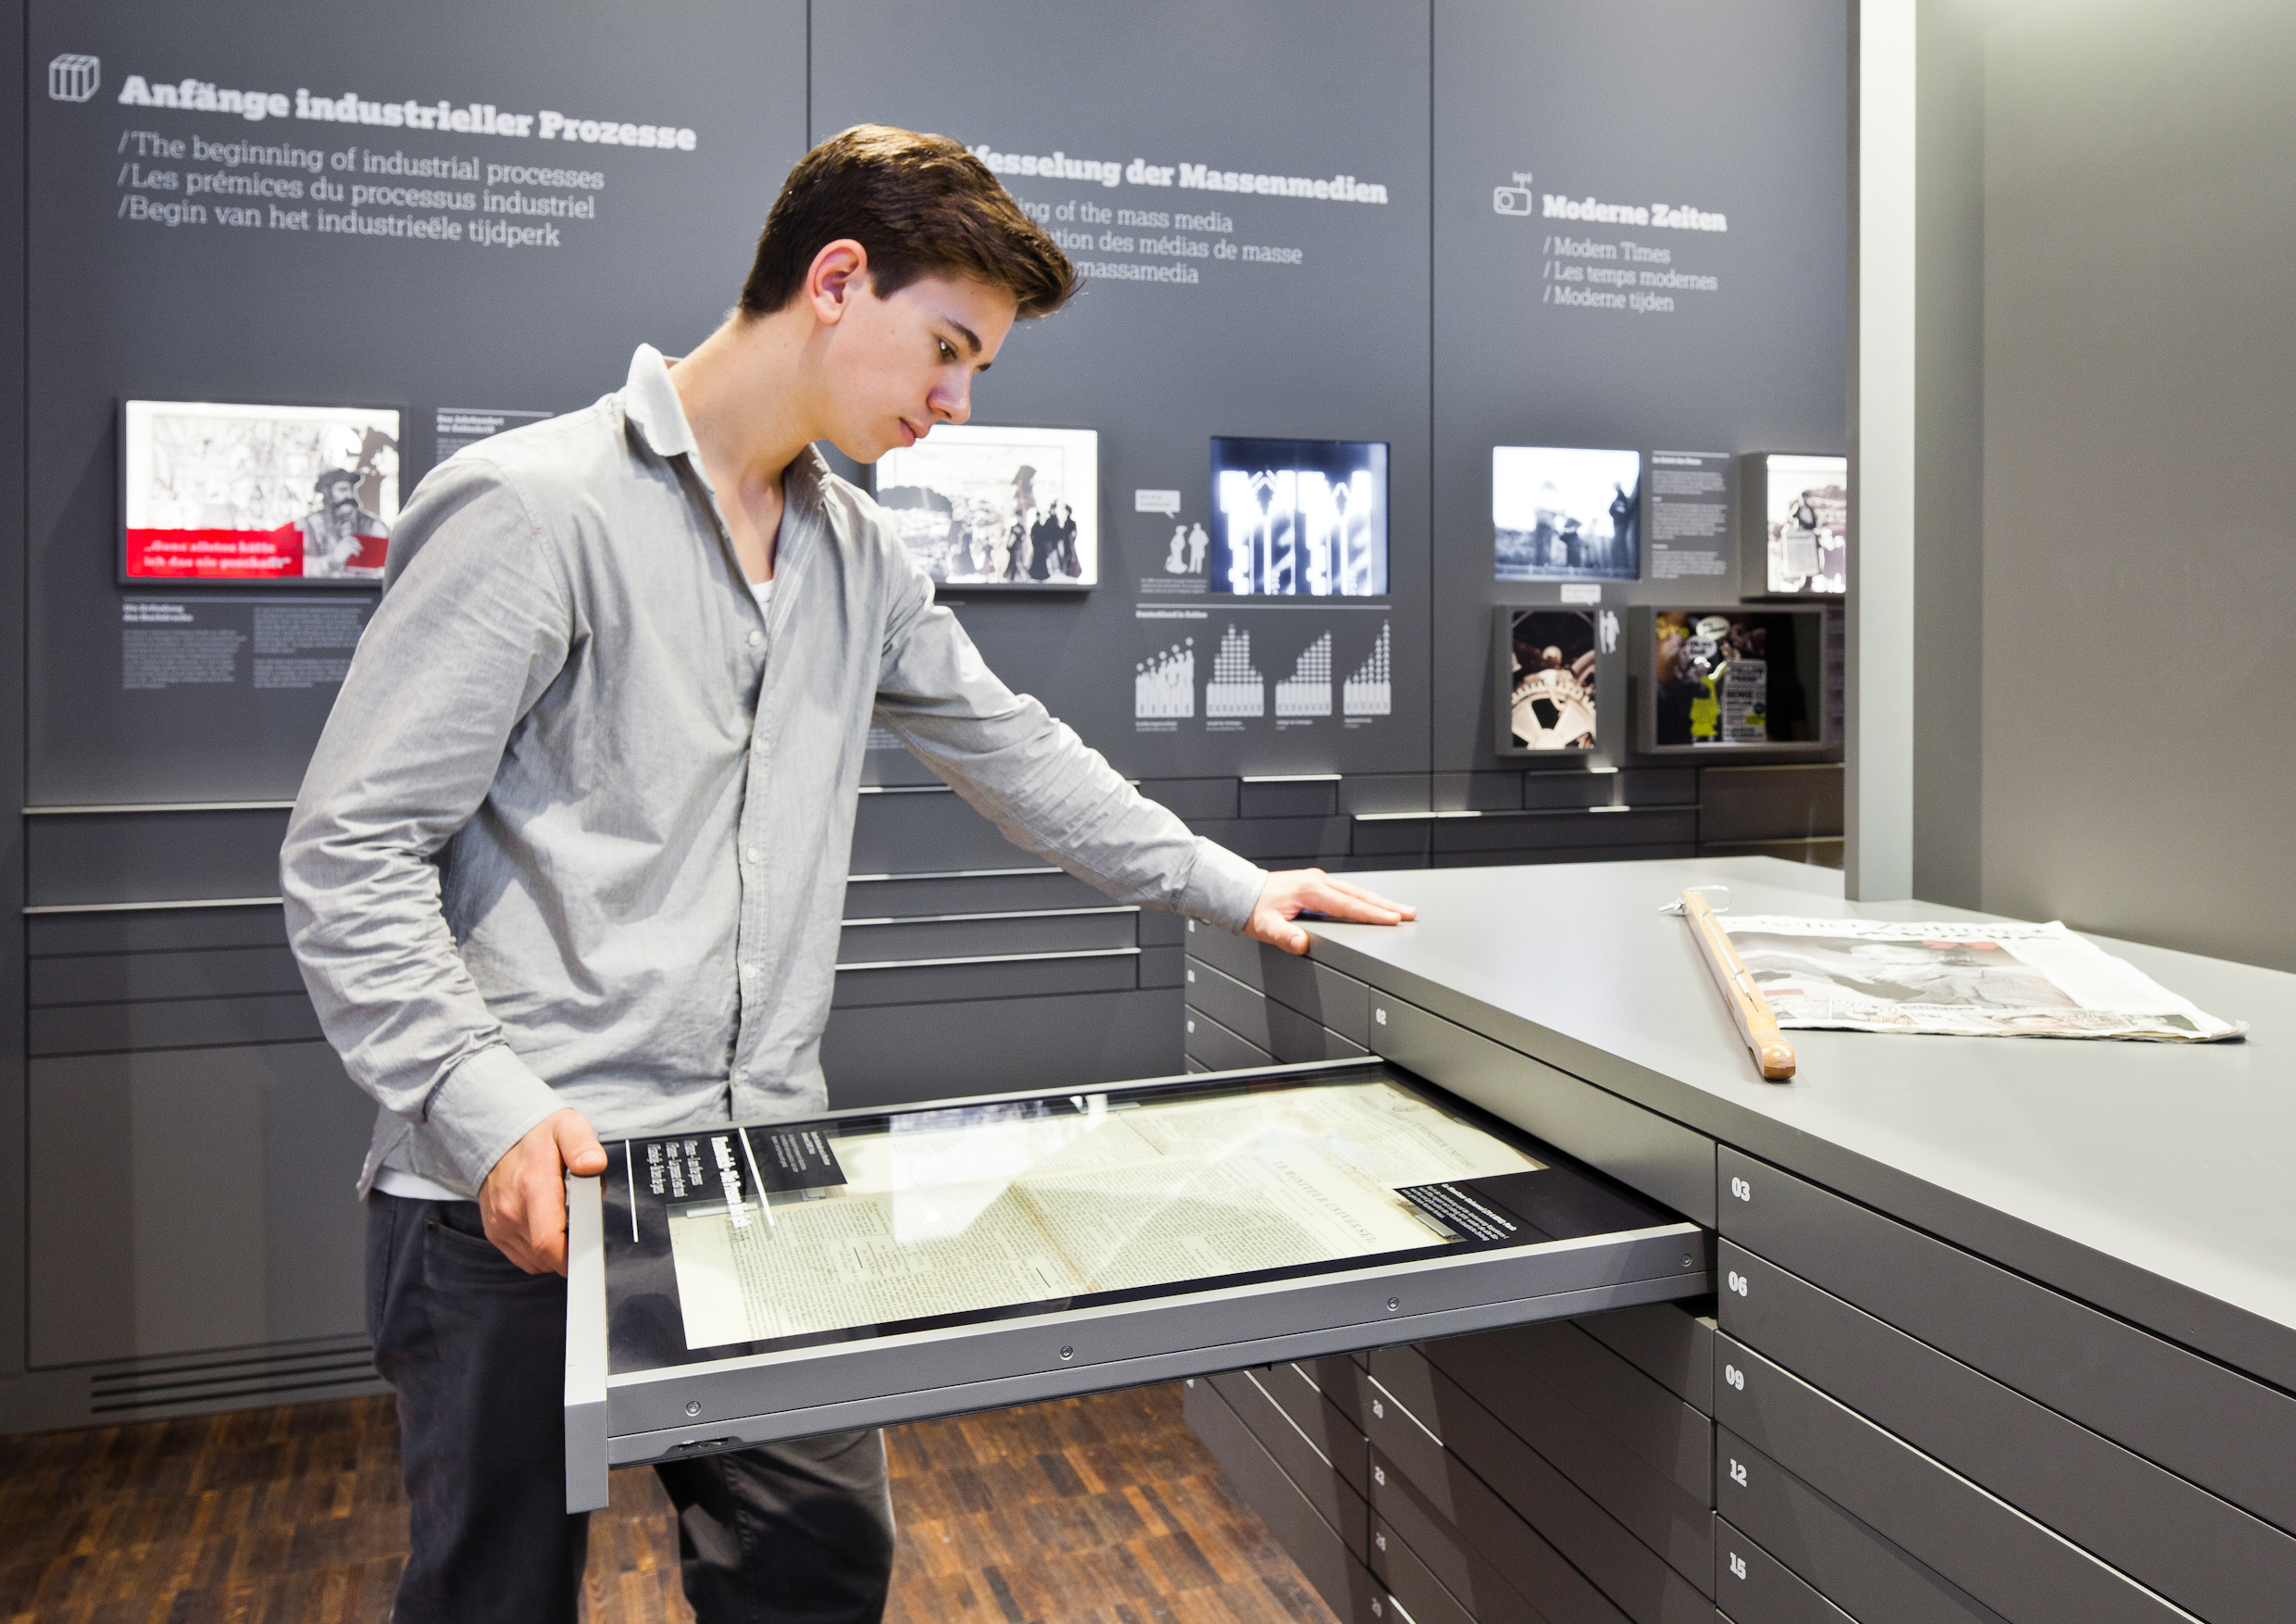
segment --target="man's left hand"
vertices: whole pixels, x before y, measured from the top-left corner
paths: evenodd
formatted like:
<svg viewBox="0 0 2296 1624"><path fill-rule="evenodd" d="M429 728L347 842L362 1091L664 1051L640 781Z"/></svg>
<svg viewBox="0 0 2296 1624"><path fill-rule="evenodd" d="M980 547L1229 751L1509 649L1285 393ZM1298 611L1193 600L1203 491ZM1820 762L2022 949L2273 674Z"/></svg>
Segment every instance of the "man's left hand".
<svg viewBox="0 0 2296 1624"><path fill-rule="evenodd" d="M1308 931L1293 921L1304 912L1313 912L1341 921L1392 925L1416 918L1416 906L1392 901L1313 868L1272 873L1265 884L1245 930L1250 936L1294 954L1305 954L1310 943Z"/></svg>

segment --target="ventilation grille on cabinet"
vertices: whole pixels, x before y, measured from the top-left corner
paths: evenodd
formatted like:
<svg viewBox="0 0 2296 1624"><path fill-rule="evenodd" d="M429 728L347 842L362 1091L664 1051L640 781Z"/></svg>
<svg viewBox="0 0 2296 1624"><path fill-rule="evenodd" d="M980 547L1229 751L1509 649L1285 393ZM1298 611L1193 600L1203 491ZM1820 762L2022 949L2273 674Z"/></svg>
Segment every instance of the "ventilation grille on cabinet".
<svg viewBox="0 0 2296 1624"><path fill-rule="evenodd" d="M90 1414L113 1414L271 1397L298 1397L371 1386L378 1381L369 1344L364 1338L235 1356L192 1356L177 1362L94 1374L89 1381Z"/></svg>

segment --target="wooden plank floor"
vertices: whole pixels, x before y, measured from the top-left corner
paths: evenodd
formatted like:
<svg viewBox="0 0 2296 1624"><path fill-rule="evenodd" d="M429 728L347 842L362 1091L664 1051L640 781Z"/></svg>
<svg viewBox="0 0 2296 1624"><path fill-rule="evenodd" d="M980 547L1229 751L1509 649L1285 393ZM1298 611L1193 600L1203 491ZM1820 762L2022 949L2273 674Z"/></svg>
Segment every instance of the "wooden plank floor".
<svg viewBox="0 0 2296 1624"><path fill-rule="evenodd" d="M388 1399L368 1399L0 1440L0 1619L16 1624L366 1624L386 1620L407 1536L394 1422ZM889 1624L1336 1624L1331 1616L1182 1421L1177 1387L1157 1387L896 1429L888 1435L900 1543ZM650 1471L616 1472L613 1507L593 1517L584 1615L595 1624L669 1624L693 1618L678 1589L675 1536L667 1500Z"/></svg>

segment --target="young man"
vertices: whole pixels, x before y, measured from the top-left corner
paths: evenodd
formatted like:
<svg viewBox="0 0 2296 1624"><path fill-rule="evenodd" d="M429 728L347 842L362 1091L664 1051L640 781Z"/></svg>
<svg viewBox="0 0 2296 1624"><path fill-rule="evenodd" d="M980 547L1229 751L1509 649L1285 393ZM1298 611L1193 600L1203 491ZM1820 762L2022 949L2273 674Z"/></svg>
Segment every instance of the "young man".
<svg viewBox="0 0 2296 1624"><path fill-rule="evenodd" d="M493 439L436 468L399 516L383 596L309 768L281 856L292 939L330 1039L382 1110L360 1185L368 1205L368 1311L378 1366L397 1390L413 1541L395 1619L571 1620L584 1553L584 1522L562 1512L563 1173L602 1170L599 1130L621 1136L826 1109L819 1060L863 752L874 718L1012 838L1118 898L1170 907L1301 952L1301 911L1391 923L1411 913L1314 870L1268 876L1148 803L1040 706L998 682L868 499L830 475L812 443L825 439L863 463L970 414L970 391L1017 318L1051 314L1075 291L1071 266L978 161L951 141L867 126L826 142L794 169L768 219L737 313L682 361L640 347L624 388L583 411ZM680 1515L685 1587L701 1620L867 1620L882 1613L893 1546L880 1439L867 1430L657 1468Z"/></svg>

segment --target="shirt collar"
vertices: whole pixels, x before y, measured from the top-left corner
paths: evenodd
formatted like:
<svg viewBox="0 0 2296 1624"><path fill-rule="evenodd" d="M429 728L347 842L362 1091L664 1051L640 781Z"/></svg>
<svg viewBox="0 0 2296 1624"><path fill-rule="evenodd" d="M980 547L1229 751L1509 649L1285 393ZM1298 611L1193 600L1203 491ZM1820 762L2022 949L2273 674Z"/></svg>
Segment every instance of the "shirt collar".
<svg viewBox="0 0 2296 1624"><path fill-rule="evenodd" d="M706 487L708 481L698 456L698 445L670 377L668 361L655 346L642 344L633 354L623 394L625 415L653 452L663 458L685 456ZM795 506L815 507L830 470L819 452L809 444L784 472L784 494Z"/></svg>

